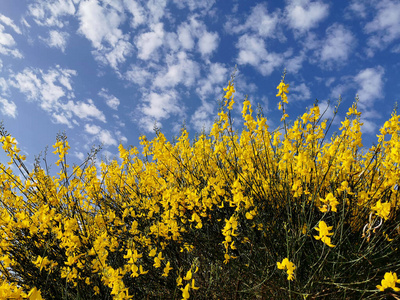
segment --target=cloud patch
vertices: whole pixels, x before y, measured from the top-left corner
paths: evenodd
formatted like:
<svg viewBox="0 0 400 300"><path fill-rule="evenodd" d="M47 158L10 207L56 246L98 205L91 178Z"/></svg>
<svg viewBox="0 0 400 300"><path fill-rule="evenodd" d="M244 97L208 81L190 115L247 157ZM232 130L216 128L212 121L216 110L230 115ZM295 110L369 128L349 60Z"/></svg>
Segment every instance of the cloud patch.
<svg viewBox="0 0 400 300"><path fill-rule="evenodd" d="M41 26L56 27L63 28L68 22L62 18L67 16L74 15L76 11L74 1L70 0L56 0L52 1L44 0L36 0L33 4L28 5L28 10L29 14L34 18L35 23Z"/></svg>
<svg viewBox="0 0 400 300"><path fill-rule="evenodd" d="M360 99L359 104L361 108L371 108L376 100L383 98L383 89L384 83L383 79L384 71L383 67L379 66L373 68L368 68L361 71L353 78L358 87L357 93Z"/></svg>
<svg viewBox="0 0 400 300"><path fill-rule="evenodd" d="M16 48L16 43L12 35L13 34L8 33L5 26L1 24L2 23L4 24L18 34L21 34L19 27L17 27L11 19L1 14L0 13L0 54L16 57L14 58L22 58L23 56L21 52Z"/></svg>
<svg viewBox="0 0 400 300"><path fill-rule="evenodd" d="M7 101L9 100L0 97L0 110L3 115L8 116L12 118L16 118L17 114L17 108L16 104L12 101Z"/></svg>
<svg viewBox="0 0 400 300"><path fill-rule="evenodd" d="M42 38L42 39L49 47L61 49L60 50L64 53L67 45L67 40L69 36L70 35L66 32L63 32L55 30L51 30L50 32L49 30L49 34L48 38Z"/></svg>
<svg viewBox="0 0 400 300"><path fill-rule="evenodd" d="M332 24L326 31L326 37L322 47L320 50L319 55L322 62L327 64L331 67L333 63L342 65L345 64L349 57L352 49L355 47L356 39L352 32L340 24Z"/></svg>
<svg viewBox="0 0 400 300"><path fill-rule="evenodd" d="M271 74L275 69L282 65L283 61L283 56L276 53L266 51L265 41L257 36L245 34L239 38L237 45L239 52L237 59L238 64L243 65L249 64L257 69L263 76L267 76Z"/></svg>
<svg viewBox="0 0 400 300"><path fill-rule="evenodd" d="M107 105L112 109L114 110L118 110L118 107L120 103L119 99L114 96L109 94L107 89L103 88L102 88L98 94L100 96L105 100Z"/></svg>
<svg viewBox="0 0 400 300"><path fill-rule="evenodd" d="M316 1L312 2L309 0L293 0L286 6L286 16L288 24L291 28L298 32L302 33L306 32L315 27L324 19L328 16L329 10L329 6L321 1Z"/></svg>
<svg viewBox="0 0 400 300"><path fill-rule="evenodd" d="M64 69L57 65L55 68L51 68L46 72L40 69L26 68L21 72L16 74L12 74L9 81L10 85L17 89L26 96L28 100L37 102L43 110L49 113L55 123L65 124L70 127L78 124L76 117L80 119L95 119L106 123L105 115L95 106L94 102L90 99L86 101L74 101L75 96L72 86L72 77L77 75L76 71L68 69Z"/></svg>
<svg viewBox="0 0 400 300"><path fill-rule="evenodd" d="M372 49L370 50L379 49L383 49L391 43L396 40L400 38L400 3L397 1L392 1L386 0L384 1L380 1L375 9L376 10L376 14L373 19L373 20L367 23L364 28L365 32L370 35L368 40L368 44Z"/></svg>

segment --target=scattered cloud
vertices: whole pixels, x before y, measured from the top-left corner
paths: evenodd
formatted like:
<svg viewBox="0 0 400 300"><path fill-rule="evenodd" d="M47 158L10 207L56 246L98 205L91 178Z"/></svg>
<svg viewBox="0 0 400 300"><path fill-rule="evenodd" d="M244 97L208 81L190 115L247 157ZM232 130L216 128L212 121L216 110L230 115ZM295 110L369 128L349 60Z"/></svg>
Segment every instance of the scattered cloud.
<svg viewBox="0 0 400 300"><path fill-rule="evenodd" d="M198 87L195 89L200 98L203 100L211 96L215 96L219 92L221 92L221 85L226 83L228 70L223 64L219 63L211 63L207 71L207 77L203 78L198 81Z"/></svg>
<svg viewBox="0 0 400 300"><path fill-rule="evenodd" d="M140 66L132 64L127 72L125 73L124 78L129 81L138 84L139 86L143 86L154 77L153 73L144 68L141 68Z"/></svg>
<svg viewBox="0 0 400 300"><path fill-rule="evenodd" d="M383 67L379 66L373 68L368 68L361 71L353 78L358 87L357 93L359 97L359 104L361 108L371 108L376 100L383 98L383 89L384 83L383 79L384 71Z"/></svg>
<svg viewBox="0 0 400 300"><path fill-rule="evenodd" d="M167 1L168 0L150 0L146 2L146 7L148 10L148 21L150 24L154 24L159 23L160 19L169 11L166 9Z"/></svg>
<svg viewBox="0 0 400 300"><path fill-rule="evenodd" d="M322 62L328 64L328 66L332 66L333 63L342 65L345 64L349 57L351 51L355 46L356 41L355 37L351 31L347 29L342 25L336 23L327 28L325 41L322 44L319 55Z"/></svg>
<svg viewBox="0 0 400 300"><path fill-rule="evenodd" d="M88 0L80 2L78 13L77 13L80 24L78 32L88 39L92 44L95 49L93 53L96 59L101 62L117 70L118 64L125 62L126 58L131 55L134 49L133 45L129 41L130 37L129 34L124 34L120 27L124 24L126 17L124 7L121 2L103 2L99 3L98 0ZM132 8L133 6L132 1L124 1L124 4Z"/></svg>
<svg viewBox="0 0 400 300"><path fill-rule="evenodd" d="M155 124L160 127L162 127L161 120L167 119L173 116L183 116L184 112L184 108L178 101L178 94L174 90L166 91L166 90L161 93L152 92L144 95L144 102L138 106L140 112L139 121L140 126L145 130L152 133Z"/></svg>
<svg viewBox="0 0 400 300"><path fill-rule="evenodd" d="M64 53L67 45L67 40L69 36L70 35L66 32L63 32L55 30L51 30L50 32L49 30L49 37L47 38L42 38L43 41L50 47L57 48L61 50Z"/></svg>
<svg viewBox="0 0 400 300"><path fill-rule="evenodd" d="M366 5L365 0L352 0L346 9L345 17L349 19L354 15L357 17L364 18L362 19L366 18L367 14L367 9Z"/></svg>
<svg viewBox="0 0 400 300"><path fill-rule="evenodd" d="M29 14L34 18L35 23L41 26L47 26L51 27L53 26L63 28L68 22L62 19L64 17L75 14L76 10L74 1L70 0L56 0L52 1L44 0L35 0L35 3L28 5L28 10Z"/></svg>
<svg viewBox="0 0 400 300"><path fill-rule="evenodd" d="M312 2L309 0L293 0L289 2L286 8L286 16L289 26L293 29L302 33L306 32L312 28L316 27L320 22L328 16L329 10L329 5L324 3L321 1L316 1Z"/></svg>
<svg viewBox="0 0 400 300"><path fill-rule="evenodd" d="M162 46L163 42L164 32L163 25L162 23L158 23L151 26L151 31L144 33L137 37L135 45L138 49L138 57L143 60L147 60L151 58L156 58L153 54L158 48Z"/></svg>
<svg viewBox="0 0 400 300"><path fill-rule="evenodd" d="M105 115L96 107L93 101L94 100L88 99L87 102L83 102L79 101L75 102L71 100L68 101L63 107L66 112L71 112L76 116L81 119L96 119L100 121L105 123L106 121ZM73 117L69 114L68 115L69 117Z"/></svg>
<svg viewBox="0 0 400 300"><path fill-rule="evenodd" d="M264 40L256 36L244 34L239 39L237 46L239 52L237 60L238 64L243 65L248 64L256 68L263 76L267 76L271 74L276 68L282 65L283 59L282 55L275 53L269 53L266 49Z"/></svg>
<svg viewBox="0 0 400 300"><path fill-rule="evenodd" d="M18 34L22 34L22 33L19 27L15 25L14 21L8 17L0 13L0 22L1 22L6 25L10 27Z"/></svg>
<svg viewBox="0 0 400 300"><path fill-rule="evenodd" d="M0 110L2 114L13 118L16 118L17 114L17 108L16 104L12 101L7 101L9 100L0 97Z"/></svg>
<svg viewBox="0 0 400 300"><path fill-rule="evenodd" d="M198 45L198 49L202 56L207 56L209 55L216 50L218 46L219 36L217 33L204 32L202 36L199 38Z"/></svg>
<svg viewBox="0 0 400 300"><path fill-rule="evenodd" d="M245 24L237 24L237 20L235 19L228 21L225 25L225 30L229 33L233 33L237 34L251 31L252 33L264 38L269 37L277 37L277 31L281 36L281 32L277 27L280 17L280 12L276 12L269 14L265 3L261 3L254 6L251 11L250 15L246 19Z"/></svg>
<svg viewBox="0 0 400 300"><path fill-rule="evenodd" d="M173 1L178 8L182 9L186 7L188 7L190 11L193 11L198 10L203 13L206 12L212 8L216 1L214 0L205 0L201 1L195 0L173 0Z"/></svg>
<svg viewBox="0 0 400 300"><path fill-rule="evenodd" d="M119 99L114 96L109 94L107 89L103 88L102 88L98 94L100 96L104 99L105 99L107 105L114 110L117 110L120 103Z"/></svg>
<svg viewBox="0 0 400 300"><path fill-rule="evenodd" d="M165 70L159 72L156 77L154 81L154 87L165 88L174 87L179 84L183 84L187 87L193 86L196 82L196 80L199 76L200 69L198 63L193 60L191 60L185 52L180 52L176 55L171 55L166 59L167 67Z"/></svg>
<svg viewBox="0 0 400 300"><path fill-rule="evenodd" d="M55 68L51 68L46 72L40 69L26 68L21 72L16 74L11 74L10 84L22 93L26 95L27 99L38 103L41 108L52 116L54 122L67 125L71 127L78 124L74 117L81 119L96 119L102 122L107 122L104 114L95 106L94 102L90 99L85 102L81 101L74 101L75 97L72 86L72 77L77 75L76 71L68 69L64 69L57 65Z"/></svg>
<svg viewBox="0 0 400 300"><path fill-rule="evenodd" d="M382 49L386 47L391 43L396 40L400 39L400 3L397 1L384 0L379 2L376 6L376 14L373 19L373 20L367 23L364 28L365 32L370 35L368 40L368 44L371 48L372 53L376 49Z"/></svg>
<svg viewBox="0 0 400 300"><path fill-rule="evenodd" d="M12 35L11 34L6 32L6 28L0 23L0 54L12 56L16 58L22 58L23 56L20 51L16 48L16 43ZM17 34L21 34L21 32L17 26L15 26L12 20L5 16L0 14L0 22L1 22L5 24L7 26L12 28Z"/></svg>
<svg viewBox="0 0 400 300"><path fill-rule="evenodd" d="M123 0L124 5L126 9L132 16L130 23L131 28L136 28L140 25L144 24L145 23L147 18L146 13L143 7L141 4L134 0Z"/></svg>
<svg viewBox="0 0 400 300"><path fill-rule="evenodd" d="M93 136L93 138L97 140L101 143L106 146L115 146L117 145L117 141L113 137L110 131L93 124L85 124L84 128L85 132Z"/></svg>
<svg viewBox="0 0 400 300"><path fill-rule="evenodd" d="M290 86L290 98L294 100L299 101L310 100L311 96L311 92L309 88L305 83L302 83L298 85L294 85Z"/></svg>
<svg viewBox="0 0 400 300"><path fill-rule="evenodd" d="M101 130L102 129L98 126L97 125L85 124L85 125L84 129L86 133L88 133L92 135L97 135Z"/></svg>

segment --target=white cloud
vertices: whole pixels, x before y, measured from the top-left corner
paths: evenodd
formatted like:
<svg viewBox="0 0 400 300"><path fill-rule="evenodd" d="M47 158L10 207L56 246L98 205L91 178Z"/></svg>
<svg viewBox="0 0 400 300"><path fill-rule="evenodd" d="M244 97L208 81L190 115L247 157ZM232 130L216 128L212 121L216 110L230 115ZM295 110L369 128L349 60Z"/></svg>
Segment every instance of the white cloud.
<svg viewBox="0 0 400 300"><path fill-rule="evenodd" d="M292 0L286 8L287 18L290 27L301 32L305 32L318 25L328 14L329 6L321 1L316 1L312 2L309 0Z"/></svg>
<svg viewBox="0 0 400 300"><path fill-rule="evenodd" d="M178 94L174 90L166 91L166 90L161 93L151 92L143 95L143 103L138 106L138 111L134 113L137 117L137 120L141 128L149 132L153 131L155 123L159 128L163 127L160 121L170 118L172 116L180 116L180 120L183 117L185 108L178 101Z"/></svg>
<svg viewBox="0 0 400 300"><path fill-rule="evenodd" d="M9 85L7 81L2 77L0 77L0 94L4 96L8 96L9 94ZM1 66L1 61L0 64ZM0 70L1 72L1 67Z"/></svg>
<svg viewBox="0 0 400 300"><path fill-rule="evenodd" d="M69 36L70 35L66 32L63 32L55 30L51 30L49 33L49 37L47 38L42 38L43 41L50 47L57 48L64 52L67 44L67 40Z"/></svg>
<svg viewBox="0 0 400 300"><path fill-rule="evenodd" d="M158 23L159 21L164 15L167 11L166 7L167 1L165 0L149 0L146 5L148 10L149 10L148 15L149 13L149 22L152 24Z"/></svg>
<svg viewBox="0 0 400 300"><path fill-rule="evenodd" d="M237 46L239 48L239 52L237 62L242 65L249 64L257 69L263 76L267 76L271 74L276 68L282 65L283 61L282 55L275 53L269 53L266 49L265 45L264 40L258 37L250 35L244 34L239 39Z"/></svg>
<svg viewBox="0 0 400 300"><path fill-rule="evenodd" d="M74 155L76 157L81 161L83 161L85 157L84 153L80 152L76 152L75 150Z"/></svg>
<svg viewBox="0 0 400 300"><path fill-rule="evenodd" d="M122 30L119 28L125 21L126 17L124 11L124 5L132 9L133 1L115 2L100 2L97 0L87 0L82 2L79 7L78 15L80 22L80 26L78 32L85 36L90 41L95 49L92 53L99 62L110 65L113 69L117 69L118 65L126 61L126 57L130 56L134 49L133 45L129 42L130 37L129 34L123 34Z"/></svg>
<svg viewBox="0 0 400 300"><path fill-rule="evenodd" d="M361 2L366 0L363 0L362 1L356 0L352 0L347 9L358 17L365 18L367 15L365 2ZM348 16L346 15L347 18L351 18L351 16Z"/></svg>
<svg viewBox="0 0 400 300"><path fill-rule="evenodd" d="M221 92L221 84L226 84L228 70L223 64L219 63L212 63L207 71L208 76L199 80L198 83L198 87L196 88L196 92L203 101L206 97L213 96Z"/></svg>
<svg viewBox="0 0 400 300"><path fill-rule="evenodd" d="M178 8L182 9L186 7L188 7L190 11L199 10L204 13L205 12L207 12L213 6L216 1L214 0L204 0L200 1L196 0L173 0L173 1L177 6Z"/></svg>
<svg viewBox="0 0 400 300"><path fill-rule="evenodd" d="M370 38L368 39L368 43L370 47L378 49L383 49L392 42L400 38L400 3L397 1L393 1L385 0L378 3L375 8L376 14L373 20L366 24L364 29L366 33L371 34Z"/></svg>
<svg viewBox="0 0 400 300"><path fill-rule="evenodd" d="M361 108L370 108L377 99L383 98L383 87L384 83L383 81L384 69L380 66L374 68L368 68L361 71L357 74L354 78L355 83L357 83L359 87L357 91L360 100L359 104Z"/></svg>
<svg viewBox="0 0 400 300"><path fill-rule="evenodd" d="M113 95L108 94L108 90L104 88L102 88L100 92L97 94L106 100L106 104L111 108L115 110L117 110L120 103L119 99L117 98Z"/></svg>
<svg viewBox="0 0 400 300"><path fill-rule="evenodd" d="M44 0L36 0L34 4L28 5L29 14L33 17L35 22L39 25L44 26L56 26L60 28L64 27L68 23L65 21L61 18L70 15L74 15L76 11L74 3L72 0L56 0L52 1Z"/></svg>
<svg viewBox="0 0 400 300"><path fill-rule="evenodd" d="M217 33L204 32L202 36L199 38L198 45L198 49L202 56L206 56L209 55L217 49L219 40L219 37Z"/></svg>
<svg viewBox="0 0 400 300"><path fill-rule="evenodd" d="M163 41L164 33L163 25L162 23L158 23L151 26L152 31L144 33L137 37L136 44L139 52L137 56L143 60L147 60L150 58L154 51L155 51L162 45Z"/></svg>
<svg viewBox="0 0 400 300"><path fill-rule="evenodd" d="M80 3L78 14L80 22L80 26L78 32L84 35L87 39L91 41L94 48L101 49L103 41L108 42L108 45L115 46L120 38L122 38L122 32L118 27L120 26L124 19L120 12L113 7L104 8L99 4L98 0L87 0Z"/></svg>
<svg viewBox="0 0 400 300"><path fill-rule="evenodd" d="M128 37L126 34L121 39L117 41L116 45L112 47L107 47L105 46L98 50L92 52L96 59L107 65L108 63L113 69L117 69L118 65L126 61L126 57L130 56L134 49L132 44L127 41Z"/></svg>
<svg viewBox="0 0 400 300"><path fill-rule="evenodd" d="M294 100L304 101L305 100L310 100L311 94L309 87L307 87L305 83L302 83L298 85L294 85L290 86L290 98Z"/></svg>
<svg viewBox="0 0 400 300"><path fill-rule="evenodd" d="M197 45L196 50L204 57L208 56L217 49L219 41L219 36L217 32L208 32L206 25L202 21L198 21L195 14L189 18L189 22L184 22L178 26L177 31L177 35L180 45L183 50L192 50L195 46L197 38Z"/></svg>
<svg viewBox="0 0 400 300"><path fill-rule="evenodd" d="M127 10L131 13L133 18L132 18L130 23L132 28L136 28L140 25L146 22L146 14L142 6L137 1L133 0L123 0L123 2Z"/></svg>
<svg viewBox="0 0 400 300"><path fill-rule="evenodd" d="M203 101L202 105L198 108L196 110L192 115L191 118L191 122L197 132L201 132L204 128L205 132L209 132L211 129L214 121L212 117L215 112L215 106L211 103L210 103Z"/></svg>
<svg viewBox="0 0 400 300"><path fill-rule="evenodd" d="M90 119L94 118L101 121L105 123L106 119L104 115L95 105L91 99L88 99L86 103L80 101L74 102L70 100L67 103L64 107L64 110L73 112L75 115L81 119Z"/></svg>
<svg viewBox="0 0 400 300"><path fill-rule="evenodd" d="M137 84L141 86L143 86L153 77L152 73L147 70L136 65L132 64L128 71L126 72L124 77L128 80Z"/></svg>
<svg viewBox="0 0 400 300"><path fill-rule="evenodd" d="M101 130L101 128L99 126L95 125L85 124L84 131L92 135L97 135Z"/></svg>
<svg viewBox="0 0 400 300"><path fill-rule="evenodd" d="M5 32L5 28L1 23L0 26L0 54L13 56L17 58L22 58L23 56L19 50L14 47L16 47L16 43L12 35L8 33Z"/></svg>
<svg viewBox="0 0 400 300"><path fill-rule="evenodd" d="M22 34L22 33L19 27L15 25L14 21L8 17L0 13L0 22L1 22L6 25L10 27L18 34Z"/></svg>
<svg viewBox="0 0 400 300"><path fill-rule="evenodd" d="M116 138L115 140L112 136L112 135L109 130L101 130L99 134L98 133L98 138L100 142L106 146L116 146L117 144Z"/></svg>
<svg viewBox="0 0 400 300"><path fill-rule="evenodd" d="M117 145L117 141L112 137L112 135L109 130L102 129L102 128L96 125L92 124L85 124L84 128L85 132L91 135L96 139L106 146L111 146L111 145L115 146Z"/></svg>
<svg viewBox="0 0 400 300"><path fill-rule="evenodd" d="M10 84L22 93L26 95L27 99L33 101L37 102L44 111L48 112L56 123L64 124L70 127L78 122L73 117L81 119L96 119L103 122L107 122L105 116L95 105L91 99L86 102L78 101L74 101L75 96L73 91L71 77L77 75L76 71L62 68L59 65L55 68L51 68L46 72L40 69L26 68L21 72L16 74L11 74Z"/></svg>
<svg viewBox="0 0 400 300"><path fill-rule="evenodd" d="M184 84L187 88L195 84L196 80L199 76L199 68L198 63L188 58L187 54L184 52L179 52L176 56L174 55L167 57L167 70L158 74L154 81L154 86L162 88L173 87L179 84Z"/></svg>
<svg viewBox="0 0 400 300"><path fill-rule="evenodd" d="M0 97L0 110L2 114L13 118L16 118L17 112L17 107L13 101L9 101L6 99Z"/></svg>
<svg viewBox="0 0 400 300"><path fill-rule="evenodd" d="M262 37L277 37L277 35L281 35L277 27L279 20L280 16L278 12L271 14L268 13L267 9L265 4L258 4L252 8L252 12L246 19L245 24L235 25L236 20L229 21L225 25L225 30L229 33L240 33L247 32L250 30L255 33Z"/></svg>
<svg viewBox="0 0 400 300"><path fill-rule="evenodd" d="M194 46L194 40L191 28L189 24L185 23L182 23L178 28L178 38L183 48L187 50L191 50Z"/></svg>
<svg viewBox="0 0 400 300"><path fill-rule="evenodd" d="M299 55L291 58L286 59L285 65L288 72L293 74L298 73L298 72L302 67L303 61L305 60L306 56L303 52Z"/></svg>
<svg viewBox="0 0 400 300"><path fill-rule="evenodd" d="M249 64L253 66L259 65L262 60L266 57L268 53L265 47L264 40L255 36L245 34L240 37L237 46L239 48L238 63L241 64Z"/></svg>
<svg viewBox="0 0 400 300"><path fill-rule="evenodd" d="M321 61L330 64L333 62L343 64L348 60L351 51L355 44L355 38L351 31L350 31L340 24L335 24L326 29L326 38L320 51L320 57Z"/></svg>

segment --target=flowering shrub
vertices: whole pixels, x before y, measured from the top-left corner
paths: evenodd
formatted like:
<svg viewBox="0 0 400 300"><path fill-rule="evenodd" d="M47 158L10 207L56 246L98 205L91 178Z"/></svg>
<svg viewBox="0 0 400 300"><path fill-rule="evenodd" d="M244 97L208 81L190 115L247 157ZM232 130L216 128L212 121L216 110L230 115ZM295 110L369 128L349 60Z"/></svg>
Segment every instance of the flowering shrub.
<svg viewBox="0 0 400 300"><path fill-rule="evenodd" d="M278 87L279 108L282 112L281 126L271 132L261 111L254 117L250 101L246 98L243 103L243 127L241 131L234 131L231 114L234 104L234 77L225 90L225 101L209 134L202 133L191 141L185 128L173 144L158 130L153 141L140 137L141 150L119 146L119 159L95 164L95 149L82 165L70 167L67 162L69 145L65 135L59 135L54 146L59 170L56 176L49 175L46 157L44 169L37 160L32 171L27 169L14 139L1 127L2 148L11 160L0 166L0 297L20 299L134 299L150 298L179 299L252 299L258 297L277 299L298 298L313 299L317 297L333 299L374 297L382 293L398 292L396 270L400 269L399 243L400 239L398 183L400 176L400 119L395 111L381 129L376 145L363 151L360 116L356 101L349 110L338 132L329 138L328 131L332 121L324 120L316 104L290 125L285 107L288 102L289 87L284 76ZM17 174L10 168L13 163L21 173Z"/></svg>

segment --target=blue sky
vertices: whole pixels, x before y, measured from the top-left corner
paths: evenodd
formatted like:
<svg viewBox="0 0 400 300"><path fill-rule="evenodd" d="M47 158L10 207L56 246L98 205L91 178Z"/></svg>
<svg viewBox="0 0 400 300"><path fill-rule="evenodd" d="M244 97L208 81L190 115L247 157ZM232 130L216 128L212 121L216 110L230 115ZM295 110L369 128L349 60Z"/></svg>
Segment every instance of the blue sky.
<svg viewBox="0 0 400 300"><path fill-rule="evenodd" d="M47 145L53 145L58 132L65 131L71 146L70 155L72 160L80 162L93 145L103 144L102 156L115 157L119 143L137 146L139 135L154 136L153 130L155 123L169 139L178 134L183 123L192 135L211 125L218 111L218 102L236 64L237 70L235 85L237 92L235 100L241 103L246 93L254 106L260 103L272 129L279 125L280 113L277 108L276 88L285 67L290 88L288 112L292 120L300 115L318 99L322 108L326 108L330 99L332 106L327 109L326 117L330 118L339 94L343 99L336 124L343 120L345 113L358 93L360 99L365 145L373 142L379 129L389 117L400 93L400 2L393 0L314 1L306 0L270 1L158 0L0 0L0 116L6 128L16 139L30 162ZM234 110L234 118L240 130L240 103Z"/></svg>

